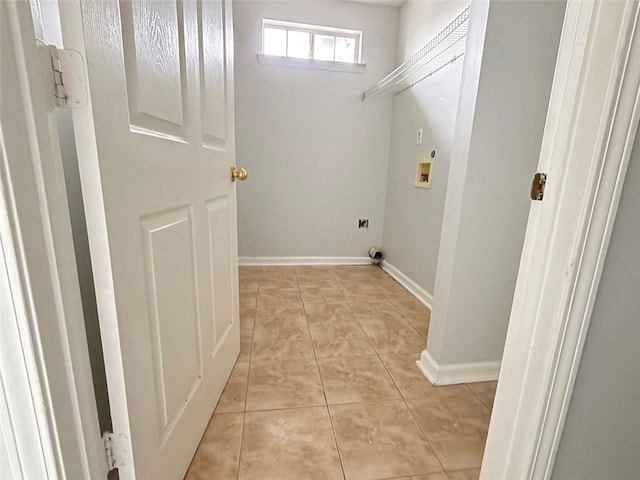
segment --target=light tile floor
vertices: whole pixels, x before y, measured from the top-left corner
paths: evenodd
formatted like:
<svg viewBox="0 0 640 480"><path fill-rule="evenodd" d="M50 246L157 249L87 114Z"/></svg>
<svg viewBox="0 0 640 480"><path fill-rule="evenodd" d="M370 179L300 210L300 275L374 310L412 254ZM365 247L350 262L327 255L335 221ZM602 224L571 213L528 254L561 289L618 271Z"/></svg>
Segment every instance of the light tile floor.
<svg viewBox="0 0 640 480"><path fill-rule="evenodd" d="M358 480L474 480L478 478L495 390L495 382L434 388L420 373L415 363L426 344L430 311L378 267L240 267L241 353L186 477L190 480L314 480L335 479Z"/></svg>

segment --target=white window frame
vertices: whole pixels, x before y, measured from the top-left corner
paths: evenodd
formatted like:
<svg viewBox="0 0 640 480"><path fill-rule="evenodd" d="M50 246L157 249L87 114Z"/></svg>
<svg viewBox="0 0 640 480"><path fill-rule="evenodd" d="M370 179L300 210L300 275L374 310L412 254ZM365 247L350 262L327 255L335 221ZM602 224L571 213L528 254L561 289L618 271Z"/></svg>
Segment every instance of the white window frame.
<svg viewBox="0 0 640 480"><path fill-rule="evenodd" d="M357 65L361 64L362 44L362 40L363 32L358 30L338 28L293 22L264 18L262 22L262 55L268 55L264 53L265 38L264 34L266 28L283 30L287 32L286 58L298 58L296 57L289 57L288 52L288 32L292 31L297 32L309 33L309 58L301 60L325 61L343 64L352 64ZM355 50L354 62L345 62L335 60L335 43L334 46L334 60L318 60L314 59L314 36L317 34L338 37L352 38L356 41Z"/></svg>

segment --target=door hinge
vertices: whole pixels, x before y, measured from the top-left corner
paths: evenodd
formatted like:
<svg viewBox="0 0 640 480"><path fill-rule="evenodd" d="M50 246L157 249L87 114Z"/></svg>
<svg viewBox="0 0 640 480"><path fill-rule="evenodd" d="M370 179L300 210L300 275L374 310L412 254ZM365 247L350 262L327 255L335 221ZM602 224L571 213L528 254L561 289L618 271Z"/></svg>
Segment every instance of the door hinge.
<svg viewBox="0 0 640 480"><path fill-rule="evenodd" d="M531 200L539 201L543 200L544 193L547 177L546 173L536 173L534 176L531 187L531 191L530 196Z"/></svg>
<svg viewBox="0 0 640 480"><path fill-rule="evenodd" d="M82 56L78 51L69 49L60 49L51 45L45 45L49 52L53 81L53 101L55 106L62 108L77 108L86 104L87 99L86 84L84 74L84 68Z"/></svg>
<svg viewBox="0 0 640 480"><path fill-rule="evenodd" d="M123 467L127 465L127 460L129 456L128 449L128 440L126 436L122 434L116 434L109 432L105 432L102 437L106 455L108 470L111 470Z"/></svg>

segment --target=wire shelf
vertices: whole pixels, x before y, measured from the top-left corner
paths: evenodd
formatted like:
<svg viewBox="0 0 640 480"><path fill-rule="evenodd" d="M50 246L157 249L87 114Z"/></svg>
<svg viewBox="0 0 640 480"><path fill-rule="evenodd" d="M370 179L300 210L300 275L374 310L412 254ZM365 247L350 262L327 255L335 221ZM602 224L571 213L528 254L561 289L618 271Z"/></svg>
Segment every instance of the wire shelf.
<svg viewBox="0 0 640 480"><path fill-rule="evenodd" d="M464 55L469 19L470 6L467 6L461 13L414 54L375 85L361 94L363 102L369 96L392 91L397 94L419 83L460 58Z"/></svg>

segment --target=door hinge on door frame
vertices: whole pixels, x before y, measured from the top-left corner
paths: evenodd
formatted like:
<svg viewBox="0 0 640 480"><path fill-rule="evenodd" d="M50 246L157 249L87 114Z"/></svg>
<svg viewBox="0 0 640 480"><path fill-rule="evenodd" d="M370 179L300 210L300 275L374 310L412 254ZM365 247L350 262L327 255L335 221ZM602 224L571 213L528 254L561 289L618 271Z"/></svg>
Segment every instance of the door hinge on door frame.
<svg viewBox="0 0 640 480"><path fill-rule="evenodd" d="M85 80L83 59L79 51L68 49L59 49L52 45L45 45L42 46L49 50L50 63L53 79L53 101L55 106L62 108L78 108L86 104L87 100L87 93Z"/></svg>
<svg viewBox="0 0 640 480"><path fill-rule="evenodd" d="M106 455L108 471L118 468L126 466L128 457L128 447L129 443L127 437L122 434L117 434L109 432L105 432L102 437Z"/></svg>
<svg viewBox="0 0 640 480"><path fill-rule="evenodd" d="M534 176L531 187L530 198L535 201L542 201L544 196L544 192L547 178L547 174L538 172Z"/></svg>

